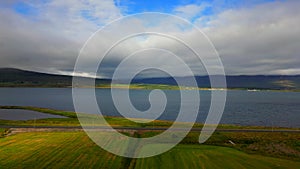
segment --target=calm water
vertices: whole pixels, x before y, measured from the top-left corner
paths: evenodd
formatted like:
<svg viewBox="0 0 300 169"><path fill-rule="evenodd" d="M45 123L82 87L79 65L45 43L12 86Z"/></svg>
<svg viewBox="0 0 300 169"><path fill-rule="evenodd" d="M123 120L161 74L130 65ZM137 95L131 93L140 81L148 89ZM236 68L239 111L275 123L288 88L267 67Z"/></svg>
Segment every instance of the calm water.
<svg viewBox="0 0 300 169"><path fill-rule="evenodd" d="M267 126L296 127L300 127L300 92L283 92L261 91L254 92L244 91L227 91L227 100L225 110L222 118L221 123L226 124L252 125ZM72 89L68 88L0 88L0 105L32 106L50 108L62 110L74 111L72 99ZM174 90L165 91L168 101L165 112L160 117L160 119L174 120L176 117L180 107L179 103L180 99L179 91ZM96 89L96 93L99 106L102 112L107 115L120 116L113 104L112 101L109 89ZM140 110L147 110L150 106L148 99L149 90L131 90L130 97L134 106ZM201 99L201 104L197 120L199 122L204 122L210 105L210 91L200 91ZM188 106L189 102L186 102L184 106ZM83 91L91 89L80 89Z"/></svg>
<svg viewBox="0 0 300 169"><path fill-rule="evenodd" d="M13 109L0 109L0 119L9 120L30 120L37 119L54 118L66 118L68 117L58 115L54 115L50 114L42 113L34 111L27 110Z"/></svg>

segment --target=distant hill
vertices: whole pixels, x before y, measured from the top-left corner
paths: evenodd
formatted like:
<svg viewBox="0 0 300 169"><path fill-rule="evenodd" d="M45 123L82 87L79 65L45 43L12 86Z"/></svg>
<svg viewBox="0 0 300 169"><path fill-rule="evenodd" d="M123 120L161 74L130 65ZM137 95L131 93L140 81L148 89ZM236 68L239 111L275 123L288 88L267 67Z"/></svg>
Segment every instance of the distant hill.
<svg viewBox="0 0 300 169"><path fill-rule="evenodd" d="M226 76L227 86L227 88L233 88L256 89L263 89L286 90L299 90L300 88L300 75L291 76L279 75L271 75L267 76L263 75L256 75L252 76L243 75L239 76ZM176 81L171 77L164 77L162 78L151 78L139 79L135 79L132 81L133 83L156 84L161 84L176 85ZM210 84L209 77L207 76L196 76L195 78L199 87L206 88L210 88ZM179 81L183 81L186 86L190 86L192 85L191 80L195 77L178 77ZM219 76L213 76L218 80ZM215 87L219 87L221 86L217 86Z"/></svg>
<svg viewBox="0 0 300 169"><path fill-rule="evenodd" d="M10 68L0 68L0 87L67 87L72 86L72 76L60 75L51 74L28 71L18 69ZM110 83L110 79L97 79L95 84L106 83Z"/></svg>
<svg viewBox="0 0 300 169"><path fill-rule="evenodd" d="M72 76L60 75L49 74L29 71L11 68L0 68L0 87L67 87L72 86ZM242 75L240 76L226 76L227 84L228 89L229 88L258 89L290 90L300 90L300 75L289 76L281 75L271 75L267 76L263 75L258 75L250 76ZM133 79L131 83L140 84L156 84L177 85L176 81L171 77L163 77L161 78L153 78ZM205 88L210 88L209 76L195 76L199 88L200 87ZM191 86L191 81L193 77L176 77L184 81L184 86ZM109 79L96 79L96 85L108 84L112 81ZM219 78L218 75L214 77Z"/></svg>

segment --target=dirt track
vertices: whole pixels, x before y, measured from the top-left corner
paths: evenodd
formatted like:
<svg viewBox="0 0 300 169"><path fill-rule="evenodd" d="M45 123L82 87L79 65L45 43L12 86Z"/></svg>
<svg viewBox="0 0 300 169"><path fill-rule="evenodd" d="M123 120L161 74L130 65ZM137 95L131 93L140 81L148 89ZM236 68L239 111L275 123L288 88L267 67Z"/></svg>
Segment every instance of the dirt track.
<svg viewBox="0 0 300 169"><path fill-rule="evenodd" d="M8 128L7 135L17 134L15 133L32 132L63 132L78 131L82 131L84 130L80 127L76 126L72 127L72 126L67 127L55 126L45 126L47 127L41 126L34 127L30 126L0 126L0 128ZM300 130L284 129L277 129L271 130L273 129L216 129L217 132L281 132L296 133L300 133ZM121 132L130 132L128 133L139 131L163 131L169 129L164 127L162 128L155 127L151 128L150 127L146 128L126 127L115 127L115 129ZM102 131L112 131L113 129L106 127L91 127L87 129L89 130ZM195 132L200 132L203 130L200 128L194 128L190 131ZM182 129L174 129L174 131L180 131L184 129Z"/></svg>

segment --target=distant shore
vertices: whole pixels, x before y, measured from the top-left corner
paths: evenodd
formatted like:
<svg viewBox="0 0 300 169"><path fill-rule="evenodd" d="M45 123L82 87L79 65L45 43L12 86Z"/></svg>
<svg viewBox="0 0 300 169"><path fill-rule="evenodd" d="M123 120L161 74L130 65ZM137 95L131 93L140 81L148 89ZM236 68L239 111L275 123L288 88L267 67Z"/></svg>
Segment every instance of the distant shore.
<svg viewBox="0 0 300 169"><path fill-rule="evenodd" d="M268 91L289 92L300 92L300 89L278 89L258 88L219 88L201 87L181 86L170 85L160 84L132 84L128 85L124 84L100 84L102 85L90 86L75 86L78 88L87 88L108 89L112 88L119 89L123 89L144 90L152 90L156 89L165 90L192 90L213 91L234 90L245 90L251 92L264 91ZM0 88L72 88L72 86L58 85L11 85L6 85L0 84Z"/></svg>
<svg viewBox="0 0 300 169"><path fill-rule="evenodd" d="M60 118L41 119L31 120L4 120L0 119L0 129L2 127L8 128L4 126L17 127L73 127L77 128L81 126L77 118L77 114L75 112L56 110L47 108L43 108L27 106L0 106L0 109L19 109L35 111L48 114L64 116L69 118ZM106 121L112 126L116 127L135 128L143 128L145 129L150 128L154 128L165 129L169 127L173 124L173 121L163 120L155 120L151 122L147 123L137 123L122 117L109 116L105 116ZM219 124L217 128L224 131L226 130L235 131L235 130L259 132L259 131L264 132L262 131L270 132L275 130L280 132L289 131L295 131L299 132L300 128L276 127L277 126L272 127L264 126L244 126L229 124ZM91 114L82 113L83 116L90 119L97 118L97 115ZM202 129L203 124L199 123L195 123L193 126L194 130ZM97 124L96 126L101 127L106 126L103 124ZM182 122L182 124L189 123L187 122ZM95 126L95 124L90 125Z"/></svg>

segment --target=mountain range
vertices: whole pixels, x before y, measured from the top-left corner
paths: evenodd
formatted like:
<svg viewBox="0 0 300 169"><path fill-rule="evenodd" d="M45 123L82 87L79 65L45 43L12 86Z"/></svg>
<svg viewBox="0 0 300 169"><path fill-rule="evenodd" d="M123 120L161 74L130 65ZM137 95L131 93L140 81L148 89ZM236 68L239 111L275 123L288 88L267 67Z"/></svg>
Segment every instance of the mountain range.
<svg viewBox="0 0 300 169"><path fill-rule="evenodd" d="M0 68L0 87L68 87L72 86L72 76L52 74L43 73L23 70L12 68ZM235 76L229 75L231 76L226 76L227 88L260 89L289 90L300 90L300 75L243 75ZM135 84L158 84L173 85L177 85L177 84L173 77L158 77L154 78L143 78L133 79L131 82ZM209 76L197 76L193 77L176 77L176 79L183 81L185 86L190 86L193 78L195 78L199 87L204 88L210 88ZM96 85L107 84L111 84L111 79L96 79L95 82ZM215 78L219 78L218 76L214 76ZM83 79L88 78L82 77ZM122 83L122 81L119 82Z"/></svg>

